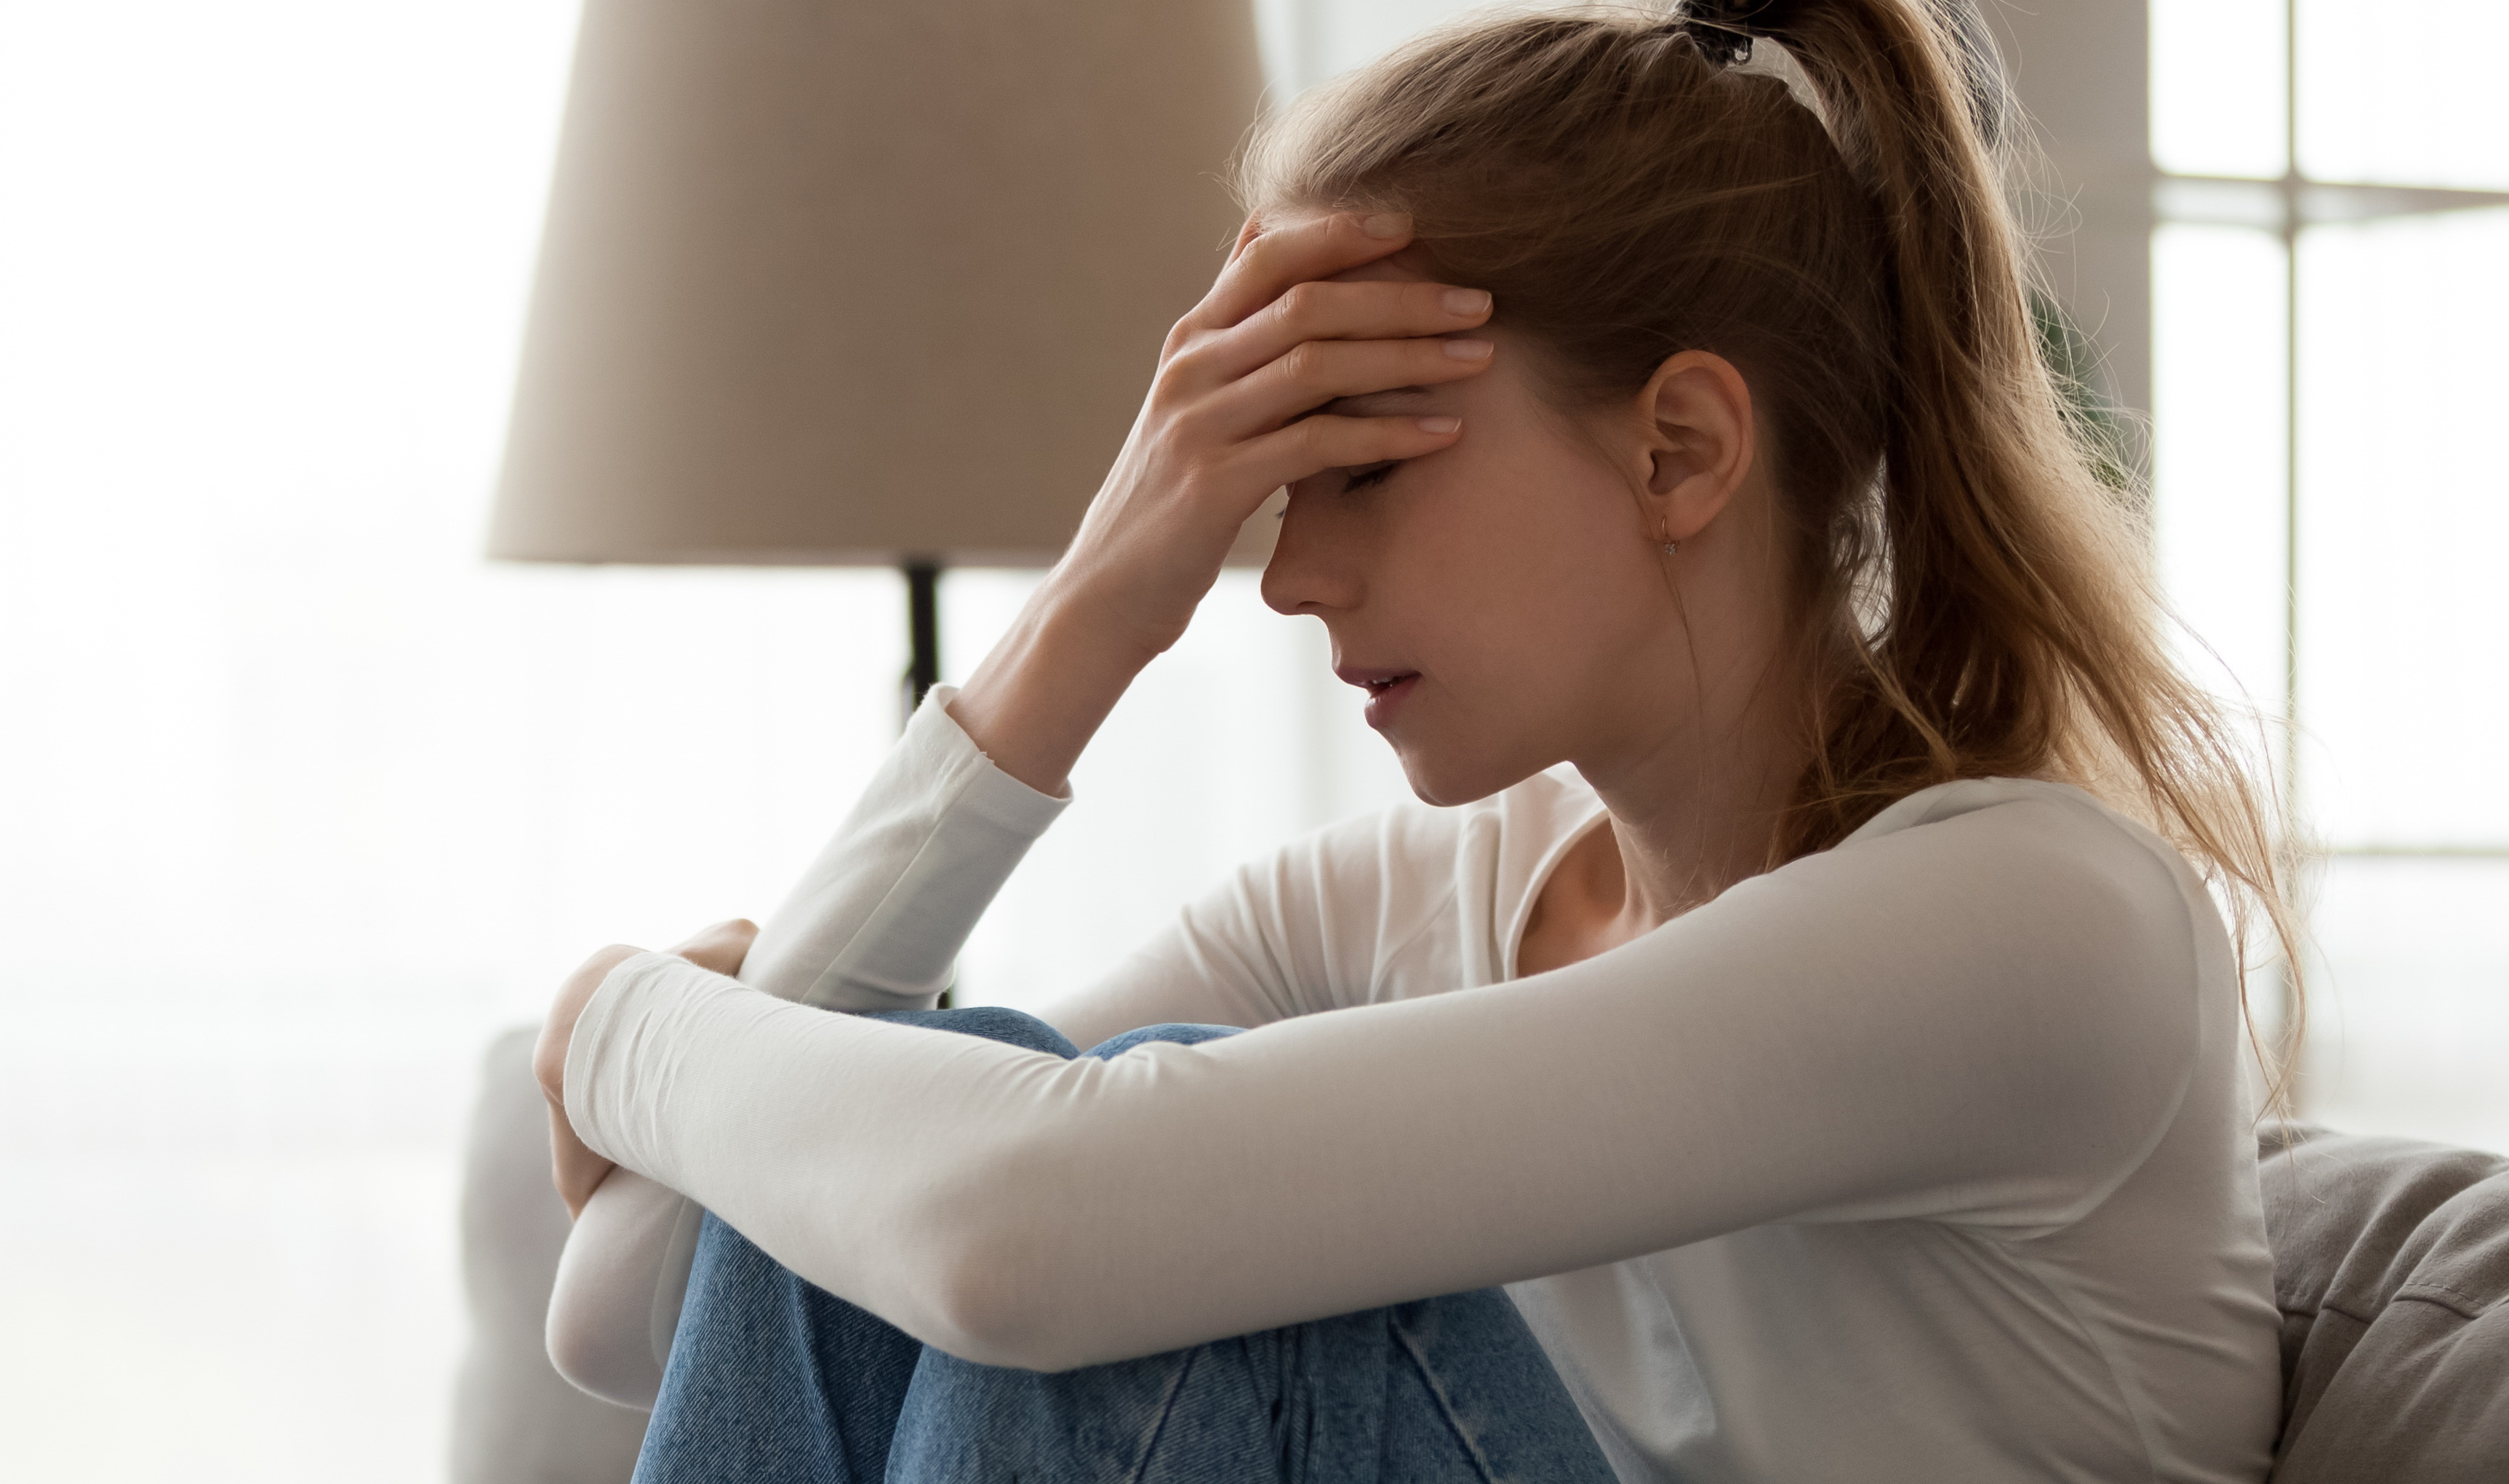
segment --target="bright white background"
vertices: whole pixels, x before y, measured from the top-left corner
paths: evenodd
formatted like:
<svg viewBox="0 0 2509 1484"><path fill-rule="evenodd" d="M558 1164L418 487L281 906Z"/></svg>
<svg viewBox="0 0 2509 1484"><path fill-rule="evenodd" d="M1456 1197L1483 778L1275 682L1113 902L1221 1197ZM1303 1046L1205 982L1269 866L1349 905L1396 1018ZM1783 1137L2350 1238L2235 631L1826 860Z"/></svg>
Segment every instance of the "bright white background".
<svg viewBox="0 0 2509 1484"><path fill-rule="evenodd" d="M606 940L658 942L713 917L770 907L894 731L902 596L889 574L493 569L476 559L575 16L571 0L448 0L416 11L309 0L0 2L0 1474L42 1480L420 1481L439 1476L446 1384L462 1336L452 1264L453 1160L475 1056L492 1030L530 1018L571 961ZM2325 785L2310 798L2332 830L2499 842L2498 792L2465 797L2504 718L2488 566L2504 541L2498 459L2462 436L2500 403L2502 227L2471 221L2330 233L2303 253L2324 328L2308 394L2413 436L2309 442L2308 499L2334 508L2323 656ZM1232 577L1184 647L1150 673L1075 780L1083 801L1039 849L965 958L968 997L1022 1002L1084 977L1239 859L1322 822L1400 796L1399 779L1328 676L1314 626L1274 618ZM2191 229L2161 255L2163 547L2194 612L2243 673L2272 674L2282 556L2255 545L2280 480L2278 269L2249 240ZM2353 1123L2509 1139L2498 1104L2471 1094L2505 1045L2499 949L2468 927L2496 917L2505 872L2369 860L2329 885L2320 937L2347 998ZM1437 0L1272 0L1262 10L1275 75L1306 81L1345 66L1453 7ZM949 668L961 672L1016 608L1025 577L963 573L945 589ZM2412 133L2343 133L2364 171L2479 183L2499 160L2453 157L2415 176ZM2181 436L2171 385L2209 390L2209 436Z"/></svg>
<svg viewBox="0 0 2509 1484"><path fill-rule="evenodd" d="M896 725L904 594L893 574L489 567L477 558L572 39L575 0L451 0L416 11L318 0L5 2L0 4L0 1476L49 1480L414 1481L440 1477L447 1382L463 1336L453 1262L454 1158L479 1052L495 1029L534 1018L564 970L605 941L666 942L714 917L769 909L873 767ZM1031 1001L1105 965L1234 864L1312 827L1401 796L1400 776L1326 667L1320 629L1268 613L1242 574L1226 579L1187 643L1153 668L1074 779L1083 803L1038 850L963 961L967 999ZM961 674L1015 611L1029 576L971 572L947 579L945 653Z"/></svg>
<svg viewBox="0 0 2509 1484"><path fill-rule="evenodd" d="M2327 1123L2509 1147L2509 795L2496 774L2509 710L2501 572L2509 541L2509 470L2498 446L2509 390L2509 208L2493 207L2305 227L2288 253L2279 233L2240 226L2167 224L2154 239L2154 474L2161 573L2227 687L2298 723L2289 748L2303 820L2325 854L2305 884L2314 947L2303 1112ZM2297 0L2297 160L2287 145L2284 0L2153 0L2153 122L2154 156L2166 169L2200 175L2279 179L2294 164L2308 180L2509 190L2509 149L2487 62L2509 45L2509 11L2488 0L2435 0L2383 42L2362 35L2358 10L2327 0Z"/></svg>

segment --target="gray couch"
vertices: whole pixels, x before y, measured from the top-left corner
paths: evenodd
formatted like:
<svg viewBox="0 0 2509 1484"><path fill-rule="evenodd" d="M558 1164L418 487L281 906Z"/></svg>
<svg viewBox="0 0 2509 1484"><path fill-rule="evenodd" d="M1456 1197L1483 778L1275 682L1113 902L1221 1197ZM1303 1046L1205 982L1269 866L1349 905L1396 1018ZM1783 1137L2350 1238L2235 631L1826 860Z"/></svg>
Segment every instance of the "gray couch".
<svg viewBox="0 0 2509 1484"><path fill-rule="evenodd" d="M2314 1128L2267 1128L2261 1135L2261 1177L2282 1317L2286 1421L2273 1484L2509 1484L2509 1158L2397 1139L2340 1134ZM465 1282L474 1327L456 1393L452 1477L456 1484L622 1484L630 1475L645 1417L576 1392L546 1361L541 1326L569 1219L549 1184L546 1111L529 1068L532 1029L505 1034L490 1047L468 1154L462 1224Z"/></svg>
<svg viewBox="0 0 2509 1484"><path fill-rule="evenodd" d="M2261 1178L2282 1316L2286 1419L2272 1478L2284 1484L2509 1484L2509 1158L2437 1145L2302 1128L2266 1129L2261 1138Z"/></svg>
<svg viewBox="0 0 2509 1484"><path fill-rule="evenodd" d="M499 1036L487 1050L467 1147L460 1220L464 1286L470 1323L470 1342L455 1383L449 1476L453 1484L626 1484L645 1429L646 1415L589 1397L560 1377L547 1359L543 1329L559 1255L571 1221L552 1185L547 1106L530 1070L536 1027L520 1027Z"/></svg>

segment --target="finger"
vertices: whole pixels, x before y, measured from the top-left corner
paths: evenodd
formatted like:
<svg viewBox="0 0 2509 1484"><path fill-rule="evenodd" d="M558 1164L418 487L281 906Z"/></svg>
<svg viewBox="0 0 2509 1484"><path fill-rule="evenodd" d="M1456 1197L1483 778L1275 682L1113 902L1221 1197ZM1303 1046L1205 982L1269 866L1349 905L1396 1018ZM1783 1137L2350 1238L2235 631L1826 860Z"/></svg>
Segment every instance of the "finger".
<svg viewBox="0 0 2509 1484"><path fill-rule="evenodd" d="M1191 414L1199 433L1232 442L1263 433L1337 399L1457 381L1482 372L1491 362L1495 346L1484 340L1435 338L1417 340L1303 342L1265 366L1208 396Z"/></svg>
<svg viewBox="0 0 2509 1484"><path fill-rule="evenodd" d="M644 951L631 946L612 945L591 955L562 983L534 1048L534 1074L551 1102L563 1103L563 1081L565 1064L576 1023L611 971L619 964Z"/></svg>
<svg viewBox="0 0 2509 1484"><path fill-rule="evenodd" d="M755 939L759 931L755 923L745 918L734 918L711 924L700 930L671 951L678 952L689 946L708 946L736 942L744 945Z"/></svg>
<svg viewBox="0 0 2509 1484"><path fill-rule="evenodd" d="M736 974L759 931L753 922L743 918L712 924L669 951L714 972L729 975Z"/></svg>
<svg viewBox="0 0 2509 1484"><path fill-rule="evenodd" d="M1233 263L1249 244L1263 234L1264 226L1262 219L1259 215L1251 214L1243 224L1228 253L1228 262Z"/></svg>
<svg viewBox="0 0 2509 1484"><path fill-rule="evenodd" d="M551 1107L552 1180L571 1216L580 1218L585 1206L616 1166L584 1143L573 1129L562 1108Z"/></svg>
<svg viewBox="0 0 2509 1484"><path fill-rule="evenodd" d="M1313 340L1385 340L1447 335L1479 327L1490 317L1492 299L1486 291L1447 284L1379 280L1345 282L1312 280L1294 284L1264 308L1228 330L1210 337L1175 357L1173 364L1188 385L1217 386L1240 377L1287 353L1294 345Z"/></svg>
<svg viewBox="0 0 2509 1484"><path fill-rule="evenodd" d="M1271 227L1245 243L1187 320L1212 330L1232 326L1279 297L1293 284L1331 276L1397 252L1410 241L1410 219L1404 214L1339 212Z"/></svg>
<svg viewBox="0 0 2509 1484"><path fill-rule="evenodd" d="M1359 418L1323 415L1302 420L1239 446L1231 462L1231 472L1269 489L1292 484L1329 468L1351 467L1416 458L1452 446L1462 435L1462 420L1449 416L1387 417Z"/></svg>

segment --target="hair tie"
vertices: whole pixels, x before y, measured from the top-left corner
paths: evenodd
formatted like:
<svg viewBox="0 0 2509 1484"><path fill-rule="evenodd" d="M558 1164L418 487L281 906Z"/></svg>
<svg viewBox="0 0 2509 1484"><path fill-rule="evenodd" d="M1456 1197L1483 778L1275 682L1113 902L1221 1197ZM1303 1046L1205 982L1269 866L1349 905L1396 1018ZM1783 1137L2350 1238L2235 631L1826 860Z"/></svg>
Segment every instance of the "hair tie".
<svg viewBox="0 0 2509 1484"><path fill-rule="evenodd" d="M1687 0L1678 16L1667 28L1688 37L1703 56L1720 67L1738 65L1750 59L1754 36L1775 36L1775 29L1764 20L1754 25L1754 19L1777 7L1768 0Z"/></svg>

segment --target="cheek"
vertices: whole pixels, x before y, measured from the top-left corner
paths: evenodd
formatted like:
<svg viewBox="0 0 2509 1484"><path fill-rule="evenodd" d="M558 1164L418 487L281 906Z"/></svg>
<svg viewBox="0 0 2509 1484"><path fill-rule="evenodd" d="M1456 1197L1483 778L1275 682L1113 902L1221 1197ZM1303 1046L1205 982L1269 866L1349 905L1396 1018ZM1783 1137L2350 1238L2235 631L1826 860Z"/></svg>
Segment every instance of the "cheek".
<svg viewBox="0 0 2509 1484"><path fill-rule="evenodd" d="M1439 640L1456 684L1496 687L1526 702L1554 703L1600 673L1619 670L1660 631L1666 595L1661 572L1629 494L1601 470L1554 463L1547 471L1501 470L1447 503L1447 517L1421 538L1420 581L1424 606L1437 612Z"/></svg>

